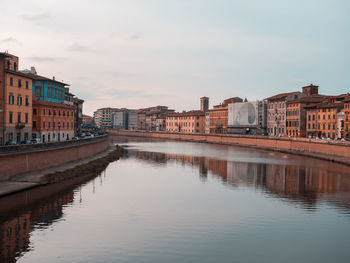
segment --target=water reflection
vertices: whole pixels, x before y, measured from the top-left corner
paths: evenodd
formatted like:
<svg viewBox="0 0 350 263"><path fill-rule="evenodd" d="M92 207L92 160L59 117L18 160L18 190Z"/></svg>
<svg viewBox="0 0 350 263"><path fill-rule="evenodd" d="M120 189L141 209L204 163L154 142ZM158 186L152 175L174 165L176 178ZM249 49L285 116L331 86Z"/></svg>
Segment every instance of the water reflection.
<svg viewBox="0 0 350 263"><path fill-rule="evenodd" d="M319 199L331 202L343 208L347 208L343 212L350 213L350 177L346 170L341 171L341 169L328 170L321 166L303 166L269 163L262 163L236 162L200 156L201 157L157 152L152 152L133 150L128 150L126 154L130 157L148 162L151 161L161 165L166 165L174 161L183 165L190 165L198 168L199 177L202 182L207 182L209 173L218 178L226 185L233 187L240 187L244 186L251 187L262 190L265 194L269 194L287 201L293 201L299 203L307 209L312 210Z"/></svg>
<svg viewBox="0 0 350 263"><path fill-rule="evenodd" d="M61 220L63 215L63 211L64 207L72 204L75 196L75 190L77 186L90 180L95 175L89 175L62 183L34 189L0 199L0 262L16 262L18 258L26 252L32 249L30 245L30 235L32 231L46 229L52 224ZM82 202L81 192L79 190L79 202Z"/></svg>
<svg viewBox="0 0 350 263"><path fill-rule="evenodd" d="M131 141L126 143L127 150L124 157L112 164L97 177L92 175L75 179L71 181L32 190L0 199L0 262L98 262L285 262L306 261L317 262L329 262L331 257L337 262L346 262L350 210L350 178L347 167L326 162L275 153L203 144L155 142L148 143ZM329 243L319 241L324 235L329 239ZM312 246L319 249L319 253L314 252ZM287 253L294 255L286 258Z"/></svg>

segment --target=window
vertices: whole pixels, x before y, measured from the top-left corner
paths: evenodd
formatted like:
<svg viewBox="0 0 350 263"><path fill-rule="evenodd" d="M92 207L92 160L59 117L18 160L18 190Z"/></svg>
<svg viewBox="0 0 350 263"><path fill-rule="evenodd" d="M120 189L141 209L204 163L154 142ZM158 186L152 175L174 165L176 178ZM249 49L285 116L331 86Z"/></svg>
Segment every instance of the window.
<svg viewBox="0 0 350 263"><path fill-rule="evenodd" d="M43 127L45 130L45 120L43 120Z"/></svg>
<svg viewBox="0 0 350 263"><path fill-rule="evenodd" d="M13 86L13 79L14 78L10 77L10 86Z"/></svg>
<svg viewBox="0 0 350 263"><path fill-rule="evenodd" d="M14 71L18 70L17 69L17 64L18 63L14 62Z"/></svg>
<svg viewBox="0 0 350 263"><path fill-rule="evenodd" d="M14 97L13 93L10 93L9 96L9 104L13 105L14 103Z"/></svg>
<svg viewBox="0 0 350 263"><path fill-rule="evenodd" d="M9 123L13 123L13 112L9 112Z"/></svg>
<svg viewBox="0 0 350 263"><path fill-rule="evenodd" d="M37 121L33 121L33 126L32 124L33 128L36 128L37 127L36 122Z"/></svg>
<svg viewBox="0 0 350 263"><path fill-rule="evenodd" d="M17 105L22 105L22 97L20 93L17 98Z"/></svg>
<svg viewBox="0 0 350 263"><path fill-rule="evenodd" d="M29 106L29 96L26 96L25 101L25 105L28 106Z"/></svg>
<svg viewBox="0 0 350 263"><path fill-rule="evenodd" d="M21 123L21 112L18 112L18 117L17 115L18 123Z"/></svg>
<svg viewBox="0 0 350 263"><path fill-rule="evenodd" d="M30 82L26 81L26 89L30 88L29 87L29 83Z"/></svg>
<svg viewBox="0 0 350 263"><path fill-rule="evenodd" d="M37 115L37 109L35 108L33 108L33 115Z"/></svg>
<svg viewBox="0 0 350 263"><path fill-rule="evenodd" d="M26 111L25 116L25 123L28 123L28 113Z"/></svg>
<svg viewBox="0 0 350 263"><path fill-rule="evenodd" d="M8 59L7 64L7 70L10 70L11 63Z"/></svg>
<svg viewBox="0 0 350 263"><path fill-rule="evenodd" d="M36 86L35 89L35 96L40 97L41 95L41 86Z"/></svg>
<svg viewBox="0 0 350 263"><path fill-rule="evenodd" d="M20 78L18 81L18 87L21 88L22 84Z"/></svg>

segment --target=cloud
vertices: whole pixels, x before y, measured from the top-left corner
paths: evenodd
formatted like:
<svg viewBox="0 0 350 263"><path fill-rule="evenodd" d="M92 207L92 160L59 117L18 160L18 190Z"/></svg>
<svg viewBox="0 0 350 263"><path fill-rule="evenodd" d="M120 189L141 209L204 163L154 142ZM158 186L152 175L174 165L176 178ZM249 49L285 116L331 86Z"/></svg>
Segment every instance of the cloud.
<svg viewBox="0 0 350 263"><path fill-rule="evenodd" d="M20 43L18 40L12 37L7 37L9 38L6 38L2 40L1 41L1 42L12 43Z"/></svg>
<svg viewBox="0 0 350 263"><path fill-rule="evenodd" d="M55 58L51 57L39 56L33 56L28 58L30 59L37 62L50 62L55 61Z"/></svg>
<svg viewBox="0 0 350 263"><path fill-rule="evenodd" d="M141 38L141 35L138 33L134 33L136 34L132 34L129 38L129 40L137 40Z"/></svg>
<svg viewBox="0 0 350 263"><path fill-rule="evenodd" d="M69 51L78 52L85 52L89 50L89 48L85 46L81 45L77 43L75 43L70 46L68 48Z"/></svg>
<svg viewBox="0 0 350 263"><path fill-rule="evenodd" d="M40 14L35 15L31 15L25 14L21 15L21 18L28 21L39 22L43 20L46 20L52 18L52 16L48 13L42 13Z"/></svg>

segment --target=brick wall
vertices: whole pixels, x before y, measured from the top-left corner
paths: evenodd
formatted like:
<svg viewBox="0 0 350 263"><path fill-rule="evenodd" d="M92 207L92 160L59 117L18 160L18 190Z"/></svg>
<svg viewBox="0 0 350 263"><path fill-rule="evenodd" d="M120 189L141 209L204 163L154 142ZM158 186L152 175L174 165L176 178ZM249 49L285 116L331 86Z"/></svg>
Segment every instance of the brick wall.
<svg viewBox="0 0 350 263"><path fill-rule="evenodd" d="M193 134L167 133L161 132L122 131L110 130L109 134L143 137L148 137L170 139L199 142L226 144L248 146L271 150L275 150L294 153L298 152L306 154L323 154L325 159L333 160L333 157L338 157L346 159L350 157L350 143L348 142L333 141L308 139L304 138L282 138L258 136L227 135L217 135L203 134L199 135ZM344 160L344 163L350 163Z"/></svg>
<svg viewBox="0 0 350 263"><path fill-rule="evenodd" d="M73 145L66 145L60 148L55 148L38 151L24 152L15 153L0 156L0 181L10 179L14 176L19 174L46 169L90 157L107 149L109 142L108 136L102 140L94 141L93 140L89 143Z"/></svg>

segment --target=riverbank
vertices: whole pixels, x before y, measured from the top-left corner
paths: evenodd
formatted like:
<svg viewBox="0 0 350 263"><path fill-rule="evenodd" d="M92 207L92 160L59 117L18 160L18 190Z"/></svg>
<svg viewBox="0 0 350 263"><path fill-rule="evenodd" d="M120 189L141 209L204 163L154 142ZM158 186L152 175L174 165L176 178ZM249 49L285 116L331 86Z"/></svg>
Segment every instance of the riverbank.
<svg viewBox="0 0 350 263"><path fill-rule="evenodd" d="M66 141L14 146L4 146L0 147L0 182L12 180L10 179L21 174L26 174L52 168L71 163L72 162L87 159L105 151L108 147L109 143L109 136L107 135L100 136L72 141Z"/></svg>
<svg viewBox="0 0 350 263"><path fill-rule="evenodd" d="M285 153L295 154L342 164L350 166L350 143L348 142L321 140L302 138L290 138L282 137L282 138L262 136L234 135L198 134L173 133L161 132L131 131L113 130L109 130L109 135L149 138L165 139L170 140L195 142L206 143L210 143L228 145L254 148Z"/></svg>
<svg viewBox="0 0 350 263"><path fill-rule="evenodd" d="M92 157L70 163L38 172L33 172L11 178L11 180L0 182L0 197L5 196L34 188L46 185L74 179L83 176L95 175L101 173L108 165L110 163L119 159L123 155L124 149L117 145L116 148L112 147L107 150Z"/></svg>

